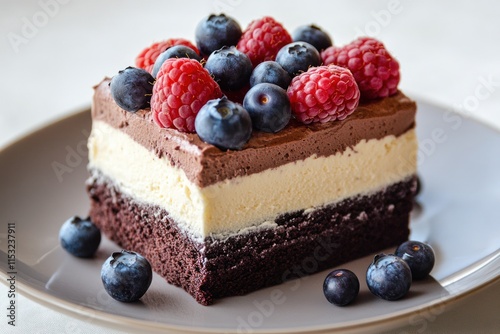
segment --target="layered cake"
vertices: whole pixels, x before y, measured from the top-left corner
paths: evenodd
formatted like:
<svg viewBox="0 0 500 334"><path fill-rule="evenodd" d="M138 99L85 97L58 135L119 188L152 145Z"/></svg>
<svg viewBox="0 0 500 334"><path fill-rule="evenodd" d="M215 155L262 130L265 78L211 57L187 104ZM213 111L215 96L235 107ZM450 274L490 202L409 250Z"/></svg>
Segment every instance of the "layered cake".
<svg viewBox="0 0 500 334"><path fill-rule="evenodd" d="M223 297L243 294L322 270L403 242L409 235L408 223L416 185L416 168L415 103L398 90L375 99L361 100L346 117L326 122L303 123L294 110L294 116L282 130L274 133L254 129L251 136L241 149L225 149L202 140L197 133L163 126L156 111L149 107L130 112L118 106L110 91L110 79L106 78L95 87L92 108L92 129L89 141L89 171L88 190L91 200L90 216L106 235L125 249L136 251L147 258L155 271L170 283L182 287L201 304L208 305ZM159 70L155 85L161 82Z"/></svg>

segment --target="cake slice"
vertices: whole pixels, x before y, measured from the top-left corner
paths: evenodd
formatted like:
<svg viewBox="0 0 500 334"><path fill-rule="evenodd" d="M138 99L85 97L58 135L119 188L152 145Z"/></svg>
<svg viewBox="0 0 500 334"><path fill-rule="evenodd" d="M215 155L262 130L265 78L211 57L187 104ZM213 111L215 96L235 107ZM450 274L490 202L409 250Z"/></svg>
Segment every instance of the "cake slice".
<svg viewBox="0 0 500 334"><path fill-rule="evenodd" d="M390 97L360 103L355 112L344 120L305 125L293 119L280 133L255 132L241 151L223 150L202 141L196 134L160 127L154 123L150 108L131 113L119 108L110 94L109 79L104 79L95 89L92 107L92 129L89 141L89 171L88 190L91 200L90 217L106 235L124 248L141 253L150 261L153 269L170 283L182 287L201 304L208 305L218 298L243 294L291 279L314 273L403 242L409 235L408 223L416 185L416 166L417 144L415 133L415 103L399 91Z"/></svg>

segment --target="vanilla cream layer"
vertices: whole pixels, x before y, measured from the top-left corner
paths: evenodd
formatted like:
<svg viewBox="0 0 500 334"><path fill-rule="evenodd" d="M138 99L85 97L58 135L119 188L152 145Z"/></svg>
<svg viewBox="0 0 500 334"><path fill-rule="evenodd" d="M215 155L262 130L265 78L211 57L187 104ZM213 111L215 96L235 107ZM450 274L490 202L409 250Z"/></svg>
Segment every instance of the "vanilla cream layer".
<svg viewBox="0 0 500 334"><path fill-rule="evenodd" d="M201 188L189 181L183 171L171 165L167 159L158 157L124 133L101 121L94 121L89 142L89 168L99 170L108 177L112 179L122 192L140 201L161 207L194 236L201 237L232 234L258 226L271 226L276 217L284 213L331 204L353 196L366 195L382 190L387 186L405 179L416 173L417 142L414 129L398 137L390 135L380 139L363 140L353 147L328 157L312 156L304 160L295 162L247 176L231 179Z"/></svg>

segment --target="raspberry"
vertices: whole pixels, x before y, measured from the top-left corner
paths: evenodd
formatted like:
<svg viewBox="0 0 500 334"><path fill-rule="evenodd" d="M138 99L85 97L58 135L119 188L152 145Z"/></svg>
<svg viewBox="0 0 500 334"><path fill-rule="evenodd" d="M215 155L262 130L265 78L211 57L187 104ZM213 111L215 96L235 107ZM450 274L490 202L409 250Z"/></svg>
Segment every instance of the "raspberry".
<svg viewBox="0 0 500 334"><path fill-rule="evenodd" d="M200 50L189 41L185 39L181 38L171 38L160 42L156 42L151 45L140 52L140 54L136 57L135 61L136 67L142 68L151 73L155 62L157 58L161 53L167 49L172 46L179 45L183 45L188 47L194 50L198 55Z"/></svg>
<svg viewBox="0 0 500 334"><path fill-rule="evenodd" d="M222 93L219 86L198 61L187 58L172 58L165 61L158 72L151 99L151 107L153 114L153 118L158 125L163 128L174 128L184 132L195 132L194 124L196 115L201 108L207 101L221 97Z"/></svg>
<svg viewBox="0 0 500 334"><path fill-rule="evenodd" d="M389 53L381 42L373 38L367 37L362 37L343 47L330 47L323 51L321 55L325 65L332 64L348 68L354 76L358 85L363 99L373 99L386 97L396 93L398 84L400 79L399 64Z"/></svg>
<svg viewBox="0 0 500 334"><path fill-rule="evenodd" d="M252 21L242 35L237 45L237 49L247 54L251 61L254 67L263 61L274 60L279 50L284 46L292 42L292 39L290 35L282 25L270 17L264 17L261 19Z"/></svg>
<svg viewBox="0 0 500 334"><path fill-rule="evenodd" d="M352 74L348 69L334 65L312 67L306 72L294 77L288 89L287 93L290 100L293 113L298 120L305 124L316 122L322 123L335 120L343 120L355 110L359 103L360 95L358 87Z"/></svg>

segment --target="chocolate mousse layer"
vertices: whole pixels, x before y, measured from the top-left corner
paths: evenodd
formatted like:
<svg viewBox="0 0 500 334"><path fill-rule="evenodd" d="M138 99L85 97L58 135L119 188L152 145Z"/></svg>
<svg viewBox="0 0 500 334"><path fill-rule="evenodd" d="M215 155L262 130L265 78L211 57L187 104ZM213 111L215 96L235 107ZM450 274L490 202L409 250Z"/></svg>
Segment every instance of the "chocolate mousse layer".
<svg viewBox="0 0 500 334"><path fill-rule="evenodd" d="M126 112L117 106L111 96L109 88L109 78L105 78L95 89L92 110L92 120L103 121L127 134L147 149L155 152L157 156L167 158L172 165L183 170L190 181L199 186L204 187L228 179L248 175L296 161L305 159L314 154L318 156L329 156L338 152L342 152L348 147L352 147L362 140L379 139L389 135L399 136L415 126L416 103L400 92L391 97L369 102L361 103L357 110L345 120L318 124L304 125L294 120L284 129L276 134L254 131L250 140L241 151L222 151L214 146L201 141L196 134L183 133L173 129L161 128L154 123L150 109L139 110L135 113Z"/></svg>

